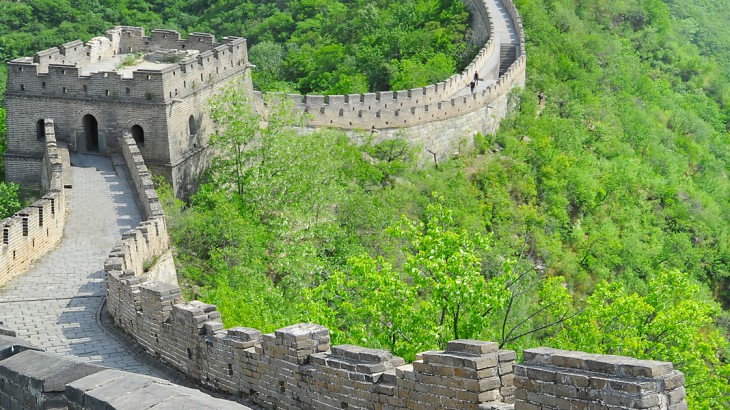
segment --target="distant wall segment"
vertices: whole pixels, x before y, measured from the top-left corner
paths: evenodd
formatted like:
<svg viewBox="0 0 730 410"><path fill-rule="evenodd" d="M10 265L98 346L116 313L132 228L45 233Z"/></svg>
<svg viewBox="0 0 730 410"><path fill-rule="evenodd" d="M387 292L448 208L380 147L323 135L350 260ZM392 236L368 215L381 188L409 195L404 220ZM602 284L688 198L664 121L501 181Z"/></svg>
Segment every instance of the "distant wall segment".
<svg viewBox="0 0 730 410"><path fill-rule="evenodd" d="M288 94L282 96L293 104L294 108L308 112L312 118L308 125L313 128L328 127L346 130L355 139L364 135L372 136L376 141L395 138L404 138L413 145L421 146L441 158L460 150L461 144L471 145L474 133L495 133L501 119L508 114L508 94L514 87L524 87L526 60L524 49L524 31L520 17L511 0L501 0L501 4L507 12L515 33L515 58L508 67L501 70L499 64L504 63L494 56L500 53L501 44L491 35L495 29L494 15L489 0L463 0L472 13L473 19L472 24L476 39L485 42L474 59L462 72L436 84L407 90L345 95L310 95ZM476 72L480 72L483 80L493 83L479 91L464 95L460 92L467 88ZM485 78L484 70L488 63L494 64L496 58L497 64L489 73L495 72L494 78ZM256 103L263 111L262 93L254 92ZM500 77L496 75L500 70L505 72Z"/></svg>
<svg viewBox="0 0 730 410"><path fill-rule="evenodd" d="M61 241L65 224L66 214L65 188L63 178L64 167L68 167L68 155L64 147L59 147L56 140L53 120L45 119L42 124L44 132L44 155L38 160L39 167L33 169L41 175L42 187L45 192L41 199L0 222L2 229L2 241L0 245L0 287L15 276L26 271L30 264L55 247Z"/></svg>

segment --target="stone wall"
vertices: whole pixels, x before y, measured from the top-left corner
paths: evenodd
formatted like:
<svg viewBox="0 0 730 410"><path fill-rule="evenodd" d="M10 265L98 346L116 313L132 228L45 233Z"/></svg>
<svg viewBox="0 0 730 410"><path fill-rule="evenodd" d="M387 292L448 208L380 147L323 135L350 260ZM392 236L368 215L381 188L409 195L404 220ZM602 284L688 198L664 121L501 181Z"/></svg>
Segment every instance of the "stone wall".
<svg viewBox="0 0 730 410"><path fill-rule="evenodd" d="M67 409L78 410L86 409L93 410L103 409L134 410L146 408L178 410L183 408L206 409L238 409L245 410L249 408L234 402L214 398L199 391L175 385L164 380L74 361L57 355L39 351L16 337L0 336L0 390L0 409L5 410Z"/></svg>
<svg viewBox="0 0 730 410"><path fill-rule="evenodd" d="M43 155L43 139L37 123L46 118L54 118L57 140L66 142L71 151L107 155L121 151L119 136L134 129L140 130L138 146L148 165L170 182L178 196L185 196L191 192L196 178L209 164L208 136L213 133L213 126L206 110L206 102L224 85L243 79L244 86L251 88L246 39L226 36L218 41L210 34L192 33L184 40L177 31L153 30L150 36L144 36L144 29L133 27L115 27L107 32L107 36L94 38L85 44L76 41L36 53L34 57L21 57L8 63L8 86L5 92L7 137L6 164L6 179L28 186L38 186L40 161ZM130 52L142 52L144 59L160 58L157 65L147 60L143 65L125 67L120 56ZM85 121L92 116L98 132L87 131ZM95 135L99 142L87 144Z"/></svg>
<svg viewBox="0 0 730 410"><path fill-rule="evenodd" d="M43 173L44 187L47 191L42 198L12 216L0 221L2 228L2 241L0 245L0 286L4 285L7 281L26 270L32 262L36 260L55 247L62 238L66 215L66 206L64 184L62 174L64 166L69 166L63 163L63 158L68 158L67 153L64 157L60 152L64 148L59 148L56 141L53 120L45 120L44 124L45 132L45 155L39 160L38 168L33 168Z"/></svg>
<svg viewBox="0 0 730 410"><path fill-rule="evenodd" d="M116 27L107 31L107 36L93 38L86 44L76 41L36 53L33 57L21 57L8 62L8 94L51 96L67 99L91 99L128 101L145 103L162 102L185 98L203 88L244 70L247 63L247 48L245 39L237 37L223 37L219 44L210 33L191 33L186 40L177 32L169 30L153 30L150 37L144 37L144 30L138 27ZM148 53L164 49L179 52L179 58L163 61L159 69L136 69L130 72L124 70L121 62L112 63L108 66L90 69L92 65L122 54L138 52Z"/></svg>
<svg viewBox="0 0 730 410"><path fill-rule="evenodd" d="M163 216L163 211L153 184L152 177L147 167L137 144L129 133L124 133L120 141L120 145L123 157L127 166L134 190L136 201L144 219L152 219Z"/></svg>
<svg viewBox="0 0 730 410"><path fill-rule="evenodd" d="M619 356L599 355L545 348L524 350L524 363L515 366L516 405L514 410L602 409L665 409L674 410L687 409L685 398L684 378L681 372L673 369L673 363L642 360Z"/></svg>
<svg viewBox="0 0 730 410"><path fill-rule="evenodd" d="M139 275L144 275L166 283L178 283L170 249L169 237L166 228L163 211L149 172L134 140L129 134L124 134L120 141L123 157L129 171L130 181L135 193L135 198L144 220L136 229L126 232L111 252L104 268L124 272L135 272ZM121 308L112 300L107 300L109 312L116 312Z"/></svg>
<svg viewBox="0 0 730 410"><path fill-rule="evenodd" d="M403 360L385 351L348 345L330 346L329 331L325 327L311 324L299 324L280 329L268 335L247 327L224 330L215 306L196 301L183 302L178 286L149 282L142 278L108 271L109 281L108 300L117 299L116 306L123 306L114 315L116 324L134 336L149 353L208 387L236 395L242 395L264 408L355 409L414 409L443 408L476 409L480 406L496 406L513 401L512 370L515 354L511 351L499 350L495 343L462 340L450 342L444 351L423 352L414 363L406 365Z"/></svg>
<svg viewBox="0 0 730 410"><path fill-rule="evenodd" d="M472 13L474 30L479 40L486 41L474 59L463 71L444 81L424 87L407 90L345 95L310 95L288 94L284 97L292 103L294 108L308 112L313 118L308 124L309 128L331 127L345 130L355 142L361 142L366 138L372 138L376 142L388 139L404 138L413 146L423 149L421 158L430 158L432 153L439 160L458 153L464 148L472 146L474 134L490 134L496 132L500 120L506 116L509 109L509 92L516 87L524 87L526 60L524 52L524 32L521 20L511 0L501 0L508 12L516 29L519 44L516 51L516 60L497 81L486 89L466 96L452 97L455 93L469 84L474 75L499 48L492 36L487 40L484 36L494 31L494 22L486 2L492 0L463 0ZM265 110L260 92L254 92L255 100L260 110Z"/></svg>

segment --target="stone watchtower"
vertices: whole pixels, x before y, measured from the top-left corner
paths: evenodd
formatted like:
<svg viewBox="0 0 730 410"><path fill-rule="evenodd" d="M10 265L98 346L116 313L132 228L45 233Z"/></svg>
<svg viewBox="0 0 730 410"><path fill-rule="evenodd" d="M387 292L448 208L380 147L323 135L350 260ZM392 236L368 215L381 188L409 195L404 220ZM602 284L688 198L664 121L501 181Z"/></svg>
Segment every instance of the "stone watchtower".
<svg viewBox="0 0 730 410"><path fill-rule="evenodd" d="M116 27L107 31L106 37L95 37L85 44L78 40L25 57L12 60L7 64L8 78L5 97L7 118L6 180L39 187L41 163L44 151L44 119L53 119L58 141L66 143L70 151L103 155L119 152L119 138L125 131L132 134L146 163L155 173L163 175L172 184L177 195L186 195L191 188L195 177L209 162L208 138L213 128L205 109L206 101L225 84L240 80L252 95L246 40L238 37L223 37L219 44L210 33L192 33L185 40L176 31L154 30L148 37L140 27Z"/></svg>

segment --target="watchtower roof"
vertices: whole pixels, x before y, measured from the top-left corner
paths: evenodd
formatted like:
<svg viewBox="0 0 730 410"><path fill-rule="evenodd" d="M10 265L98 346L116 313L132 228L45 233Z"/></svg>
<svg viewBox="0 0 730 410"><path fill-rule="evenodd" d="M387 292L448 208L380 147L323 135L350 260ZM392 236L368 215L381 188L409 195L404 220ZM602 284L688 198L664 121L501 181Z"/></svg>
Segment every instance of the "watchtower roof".
<svg viewBox="0 0 730 410"><path fill-rule="evenodd" d="M123 78L133 78L133 73L140 70L153 71L163 71L176 67L181 62L189 58L194 58L200 53L196 50L189 50L185 51L173 49L168 50L160 50L152 52L119 54L108 57L79 67L79 75L86 76L94 73L105 72L116 72Z"/></svg>
<svg viewBox="0 0 730 410"><path fill-rule="evenodd" d="M248 68L246 40L239 37L222 37L218 43L211 33L190 33L185 39L175 30L152 30L148 37L141 27L118 26L107 31L105 36L93 38L85 43L79 40L41 51L30 57L22 57L8 62L8 86L6 93L30 96L55 97L76 99L101 98L112 98L116 100L135 100L147 103L163 103L183 98L194 93L202 87L239 75Z"/></svg>

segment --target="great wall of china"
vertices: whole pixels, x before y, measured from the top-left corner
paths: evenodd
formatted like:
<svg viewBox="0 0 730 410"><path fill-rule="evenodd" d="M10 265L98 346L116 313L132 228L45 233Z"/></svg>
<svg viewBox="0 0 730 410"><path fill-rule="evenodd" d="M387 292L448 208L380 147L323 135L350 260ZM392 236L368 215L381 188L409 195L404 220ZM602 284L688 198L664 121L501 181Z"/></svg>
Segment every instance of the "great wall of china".
<svg viewBox="0 0 730 410"><path fill-rule="evenodd" d="M70 307L78 297L106 299L107 309L115 324L133 338L148 354L205 387L245 400L251 407L325 409L572 409L687 409L683 375L670 363L541 348L525 350L520 364L514 351L500 350L496 343L470 340L449 341L444 351L422 352L410 365L388 352L349 345L331 346L327 328L313 324L296 324L265 335L253 328L224 329L216 307L199 301L184 301L178 286L165 220L142 150L132 134L126 133L118 139L113 168L107 169L76 155L70 162L68 151L56 141L53 120L44 118L45 150L41 176L47 191L42 199L3 222L3 243L0 252L0 284L4 284L30 267L60 241L73 241L76 231L63 228L82 217L72 211L87 199L66 195L80 188L64 175L78 171L78 163L90 164L115 190L130 190L135 200L121 198L110 205L122 222L105 235L120 238L98 270L103 276L104 295L68 297ZM203 408L247 408L234 402L225 401L148 376L103 368L99 364L140 372L135 365L114 357L129 354L127 347L116 347L108 354L87 351L92 348L66 350L68 357L42 352L44 338L34 335L35 347L23 339L31 334L0 327L0 408L130 409L143 407L156 409ZM519 43L511 67L498 69L502 76L479 92L440 101L439 93L451 87L452 97L481 62L491 59L499 49L492 34L472 66L451 80L421 89L375 95L340 96L327 98L290 96L296 106L314 114L313 126L332 124L348 130L350 122L381 127L384 134L403 126L418 134L439 123L471 134L474 130L458 124L471 118L484 120L498 103L506 113L506 95L513 86L524 84L524 37L518 14L509 0L503 0ZM474 13L488 21L481 35L496 33L491 1L466 1ZM7 313L18 300L13 286L0 299L6 316L0 317L8 328L24 322L32 311L8 321ZM81 275L97 278L94 266ZM131 207L129 215L117 210ZM118 229L129 225L135 229Z"/></svg>

